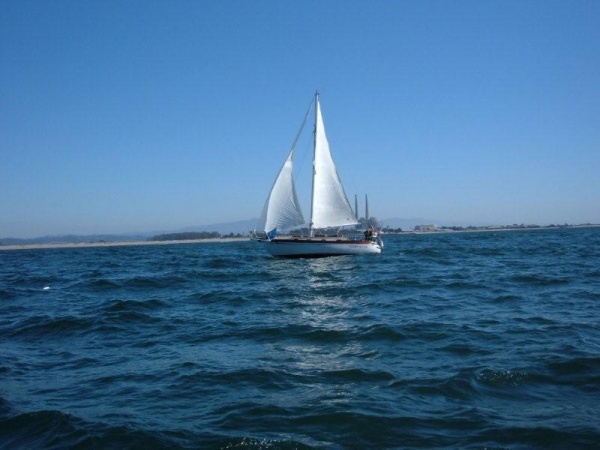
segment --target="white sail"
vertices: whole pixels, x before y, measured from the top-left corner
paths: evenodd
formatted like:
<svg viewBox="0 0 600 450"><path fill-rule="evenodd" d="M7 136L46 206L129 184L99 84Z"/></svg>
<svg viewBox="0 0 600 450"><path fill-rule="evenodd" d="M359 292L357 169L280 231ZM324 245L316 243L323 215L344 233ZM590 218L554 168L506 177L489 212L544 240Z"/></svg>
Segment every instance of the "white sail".
<svg viewBox="0 0 600 450"><path fill-rule="evenodd" d="M258 226L259 229L265 231L270 239L274 237L278 231L285 230L305 223L298 201L293 178L293 157L294 149L292 149L284 163L275 181L264 206Z"/></svg>
<svg viewBox="0 0 600 450"><path fill-rule="evenodd" d="M315 142L312 210L311 219L313 228L324 228L358 224L344 190L331 155L322 117L320 103L317 96L316 105Z"/></svg>

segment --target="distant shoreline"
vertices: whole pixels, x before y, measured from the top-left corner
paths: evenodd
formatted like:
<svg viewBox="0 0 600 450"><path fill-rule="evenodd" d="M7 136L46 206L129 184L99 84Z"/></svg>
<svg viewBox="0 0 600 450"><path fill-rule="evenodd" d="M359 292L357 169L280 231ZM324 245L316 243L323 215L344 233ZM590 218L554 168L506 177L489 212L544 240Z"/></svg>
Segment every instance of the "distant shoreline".
<svg viewBox="0 0 600 450"><path fill-rule="evenodd" d="M126 241L104 242L94 242L72 243L67 242L61 243L42 243L28 244L6 245L0 245L0 251L6 250L7 251L11 250L48 249L79 248L102 247L138 246L162 245L185 244L212 243L223 243L230 242L249 241L250 237L236 237L234 238L213 238L186 240L156 241Z"/></svg>
<svg viewBox="0 0 600 450"><path fill-rule="evenodd" d="M493 232L529 231L544 230L574 229L591 228L599 228L600 224L584 224L582 225L554 226L527 226L519 227L521 226L513 227L479 227L458 229L456 230L447 228L428 231L416 231L412 230L399 232L393 232L381 233L384 235L418 235L441 234L470 233Z"/></svg>

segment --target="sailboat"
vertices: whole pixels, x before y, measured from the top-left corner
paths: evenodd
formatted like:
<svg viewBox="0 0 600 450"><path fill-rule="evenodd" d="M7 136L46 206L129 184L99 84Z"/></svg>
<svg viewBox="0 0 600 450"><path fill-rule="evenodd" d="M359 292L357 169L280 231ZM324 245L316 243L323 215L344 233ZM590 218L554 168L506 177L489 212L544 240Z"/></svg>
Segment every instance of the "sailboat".
<svg viewBox="0 0 600 450"><path fill-rule="evenodd" d="M382 253L383 243L376 230L371 226L362 233L354 236L339 232L343 227L356 226L359 222L349 203L333 160L326 135L318 92L317 91L292 147L277 176L265 203L257 229L263 236L259 241L263 243L270 255L284 257L318 257L373 253ZM300 207L294 181L293 163L295 148L313 105L315 113L313 152L313 170L311 196L311 210L307 236L297 235L285 235L285 233L306 223ZM333 229L337 229L336 234L327 233Z"/></svg>

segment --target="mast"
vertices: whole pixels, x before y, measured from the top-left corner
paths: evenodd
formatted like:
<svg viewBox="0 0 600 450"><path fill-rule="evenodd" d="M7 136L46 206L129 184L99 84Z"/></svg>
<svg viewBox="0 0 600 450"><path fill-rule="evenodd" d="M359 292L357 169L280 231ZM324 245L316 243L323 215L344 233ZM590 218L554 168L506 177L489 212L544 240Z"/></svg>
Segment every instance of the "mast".
<svg viewBox="0 0 600 450"><path fill-rule="evenodd" d="M368 223L370 218L369 215L368 201L368 197L366 193L365 195L365 209L366 209L365 213L366 213L365 217Z"/></svg>
<svg viewBox="0 0 600 450"><path fill-rule="evenodd" d="M320 106L319 103L319 92L315 90L315 117L313 135L313 170L311 190L311 214L309 224L309 237L312 238L313 236L313 227L314 207L315 201L314 197L315 193L315 175L316 171L315 166L316 150L317 128L317 120Z"/></svg>
<svg viewBox="0 0 600 450"><path fill-rule="evenodd" d="M357 194L355 194L355 209L354 209L357 220L359 218L358 205Z"/></svg>

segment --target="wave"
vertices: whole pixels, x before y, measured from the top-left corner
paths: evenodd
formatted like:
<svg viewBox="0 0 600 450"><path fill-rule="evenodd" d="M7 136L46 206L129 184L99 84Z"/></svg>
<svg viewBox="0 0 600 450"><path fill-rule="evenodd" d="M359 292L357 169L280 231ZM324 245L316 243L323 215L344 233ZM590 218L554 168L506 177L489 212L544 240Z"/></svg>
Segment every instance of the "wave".
<svg viewBox="0 0 600 450"><path fill-rule="evenodd" d="M558 276L547 276L535 274L524 274L522 275L515 275L510 277L510 281L526 284L542 286L558 285L565 284L569 284L571 281L569 277L562 275Z"/></svg>
<svg viewBox="0 0 600 450"><path fill-rule="evenodd" d="M372 340L379 341L377 340L396 342L402 341L407 339L406 335L395 328L390 326L378 324L376 325L371 325L362 330L357 338L363 341L370 341Z"/></svg>
<svg viewBox="0 0 600 450"><path fill-rule="evenodd" d="M94 292L108 292L116 290L145 291L149 289L170 289L176 286L184 284L187 280L184 276L171 274L164 275L142 276L127 276L106 278L106 277L94 278L82 280L76 284L79 290L88 288Z"/></svg>
<svg viewBox="0 0 600 450"><path fill-rule="evenodd" d="M150 312L163 309L170 305L166 302L158 299L136 300L127 300L118 299L107 302L103 307L102 310L107 313L139 312Z"/></svg>
<svg viewBox="0 0 600 450"><path fill-rule="evenodd" d="M386 371L369 371L361 369L339 369L341 370L324 371L321 376L322 376L336 382L349 382L353 383L370 382L390 381L395 379L394 375Z"/></svg>
<svg viewBox="0 0 600 450"><path fill-rule="evenodd" d="M0 288L0 301L3 300L9 300L14 299L18 297L17 291L14 289L6 289Z"/></svg>
<svg viewBox="0 0 600 450"><path fill-rule="evenodd" d="M72 336L98 331L97 329L99 322L96 318L84 318L72 316L64 316L54 317L46 315L42 316L36 316L30 317L23 321L15 324L4 332L6 336L13 338L44 339Z"/></svg>
<svg viewBox="0 0 600 450"><path fill-rule="evenodd" d="M380 448L501 448L519 446L534 448L594 448L600 434L594 427L576 426L558 429L535 425L519 424L509 426L496 423L494 413L476 408L461 408L451 412L441 412L435 418L408 414L389 415L375 412L371 407L353 408L343 411L324 406L311 409L299 409L255 402L239 402L219 409L210 427L195 431L160 429L147 430L138 426L126 425L111 425L101 422L90 422L60 411L47 410L11 415L4 412L0 417L0 449L22 448L53 449L122 448L150 448L164 450L182 450L199 448L216 449L267 449ZM254 432L239 432L245 429Z"/></svg>
<svg viewBox="0 0 600 450"><path fill-rule="evenodd" d="M47 314L30 316L5 328L2 333L10 338L29 339L48 339L65 338L95 334L100 336L117 332L125 325L161 325L163 319L154 313L164 310L169 305L165 302L157 299L152 299L143 301L131 300L117 300L109 301L103 306L92 311L81 311L77 314L53 315Z"/></svg>
<svg viewBox="0 0 600 450"><path fill-rule="evenodd" d="M485 369L478 373L477 372L475 379L478 385L482 387L499 388L507 388L511 389L517 387L522 386L535 379L533 375L523 371L517 370L499 370Z"/></svg>
<svg viewBox="0 0 600 450"><path fill-rule="evenodd" d="M203 447L224 448L231 444L234 449L244 441L249 444L260 442L251 440L227 438L221 435L204 435L178 431L149 431L129 426L111 426L104 423L87 422L72 415L58 411L43 410L10 416L4 415L0 418L0 448L5 449L23 448L50 449L128 448L133 449L149 448L165 450L190 449Z"/></svg>
<svg viewBox="0 0 600 450"><path fill-rule="evenodd" d="M577 388L589 394L600 394L600 357L576 357L572 358L564 358L546 363L545 368L552 382L556 384L571 386L577 386Z"/></svg>

